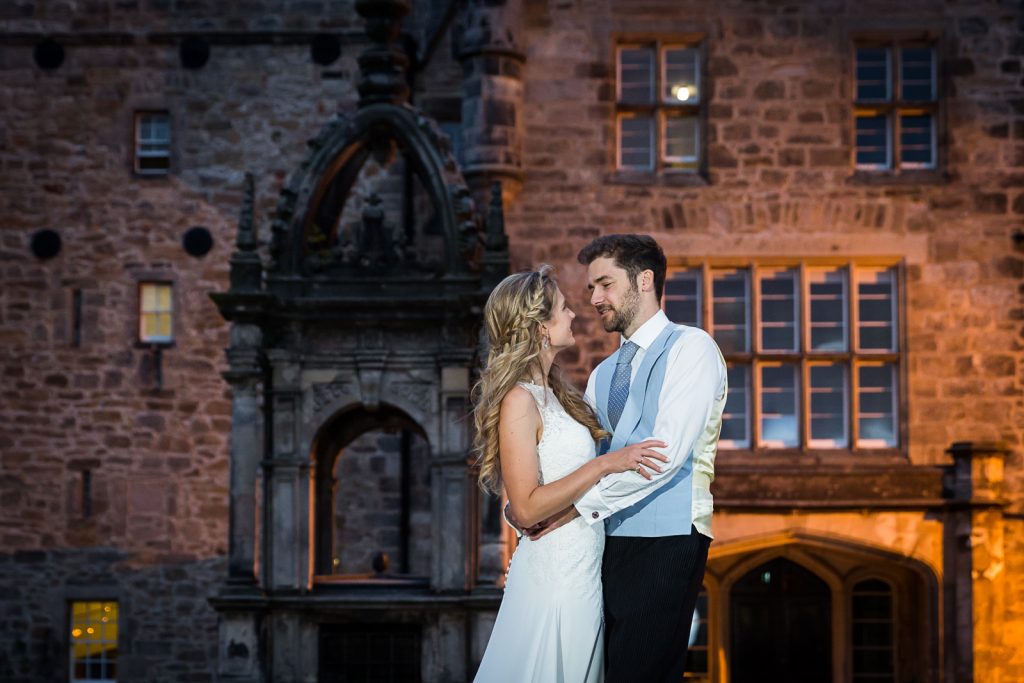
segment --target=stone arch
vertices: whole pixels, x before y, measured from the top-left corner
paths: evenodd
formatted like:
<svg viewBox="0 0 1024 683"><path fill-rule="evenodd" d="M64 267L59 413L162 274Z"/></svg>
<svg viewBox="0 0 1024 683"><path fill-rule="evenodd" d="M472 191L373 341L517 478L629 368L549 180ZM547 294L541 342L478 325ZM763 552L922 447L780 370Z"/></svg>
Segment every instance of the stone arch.
<svg viewBox="0 0 1024 683"><path fill-rule="evenodd" d="M718 618L708 643L720 654L715 660L725 665L725 675L719 675L716 680L729 680L731 591L736 582L757 567L774 559L785 558L813 573L827 584L831 593L832 618L831 627L833 680L848 680L852 670L850 641L849 606L850 591L856 583L867 578L881 578L891 585L903 590L908 602L914 603L914 620L937 629L940 619L940 590L941 573L925 560L904 555L870 542L797 530L737 540L712 548L705 581L717 604L713 612ZM932 633L919 652L911 653L913 672L923 680L933 680L939 671L939 632Z"/></svg>
<svg viewBox="0 0 1024 683"><path fill-rule="evenodd" d="M406 447L405 435L410 433L418 436L426 442L427 453L419 455L429 458L430 440L426 429L408 412L388 403L382 403L373 409L369 409L361 403L350 403L322 423L311 443L312 487L313 576L322 578L332 574L335 548L335 488L338 482L335 471L344 450L362 435L377 431L392 431L402 434L403 451ZM408 515L406 492L402 491L402 516ZM401 540L406 549L402 559L408 560L408 538ZM399 465L403 470L413 463L403 462ZM407 535L410 531L406 528L403 533ZM409 474L403 471L403 478Z"/></svg>
<svg viewBox="0 0 1024 683"><path fill-rule="evenodd" d="M433 121L409 105L377 104L364 107L349 115L338 114L309 143L311 151L282 191L272 224L271 254L275 271L291 274L300 272L312 224L329 188L337 185L337 195L329 198L340 211L359 172L371 154L380 159L390 158L397 146L418 177L438 212L446 247L443 271L447 275L471 272L472 260L468 258L477 249L479 227L472 198L452 153L450 142Z"/></svg>

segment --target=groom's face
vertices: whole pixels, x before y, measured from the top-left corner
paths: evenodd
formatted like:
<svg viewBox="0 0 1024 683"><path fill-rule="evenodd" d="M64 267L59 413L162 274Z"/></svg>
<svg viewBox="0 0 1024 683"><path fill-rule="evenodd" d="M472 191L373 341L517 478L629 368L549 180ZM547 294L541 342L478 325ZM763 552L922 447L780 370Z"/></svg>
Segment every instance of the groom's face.
<svg viewBox="0 0 1024 683"><path fill-rule="evenodd" d="M588 267L588 287L591 292L591 302L599 315L604 329L608 332L623 332L629 328L640 307L640 294L636 283L629 276L626 270L616 265L614 259L607 257L601 257L592 261Z"/></svg>

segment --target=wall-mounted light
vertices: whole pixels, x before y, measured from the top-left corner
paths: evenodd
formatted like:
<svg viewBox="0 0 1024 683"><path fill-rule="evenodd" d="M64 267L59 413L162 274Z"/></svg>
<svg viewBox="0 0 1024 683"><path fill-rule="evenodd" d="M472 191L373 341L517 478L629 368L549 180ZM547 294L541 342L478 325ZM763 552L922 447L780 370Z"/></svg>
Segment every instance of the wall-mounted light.
<svg viewBox="0 0 1024 683"><path fill-rule="evenodd" d="M693 98L696 90L695 86L686 84L676 84L671 87L671 94L678 100L684 102Z"/></svg>

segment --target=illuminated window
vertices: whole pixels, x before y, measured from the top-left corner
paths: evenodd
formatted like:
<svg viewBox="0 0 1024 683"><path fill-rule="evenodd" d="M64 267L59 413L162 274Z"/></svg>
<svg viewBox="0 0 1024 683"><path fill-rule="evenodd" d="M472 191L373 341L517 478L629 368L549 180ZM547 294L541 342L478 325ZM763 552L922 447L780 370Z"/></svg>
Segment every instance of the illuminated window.
<svg viewBox="0 0 1024 683"><path fill-rule="evenodd" d="M82 682L113 682L117 680L118 638L118 603L113 601L92 602L76 601L71 604L70 643L70 679L71 683Z"/></svg>
<svg viewBox="0 0 1024 683"><path fill-rule="evenodd" d="M935 48L929 45L915 44L863 44L855 48L855 82L854 105L855 133L855 164L858 169L871 170L912 169L931 169L937 166L937 115L938 101Z"/></svg>
<svg viewBox="0 0 1024 683"><path fill-rule="evenodd" d="M727 360L729 389L720 439L722 449L891 449L899 446L899 357L898 272L896 267L852 264L828 265L795 262L790 264L703 265L670 271L666 280L664 308L670 319L682 324L704 327L715 339Z"/></svg>
<svg viewBox="0 0 1024 683"><path fill-rule="evenodd" d="M616 50L617 116L616 120L617 168L624 170L645 171L666 170L697 171L701 160L701 130L700 115L703 98L701 79L701 51L698 45L660 43L622 44Z"/></svg>
<svg viewBox="0 0 1024 683"><path fill-rule="evenodd" d="M173 341L173 325L172 316L173 312L172 287L170 283L146 282L139 284L139 341L146 343L166 344Z"/></svg>
<svg viewBox="0 0 1024 683"><path fill-rule="evenodd" d="M142 175L166 175L170 169L170 118L167 112L137 112L135 118L135 143L134 168L136 173Z"/></svg>

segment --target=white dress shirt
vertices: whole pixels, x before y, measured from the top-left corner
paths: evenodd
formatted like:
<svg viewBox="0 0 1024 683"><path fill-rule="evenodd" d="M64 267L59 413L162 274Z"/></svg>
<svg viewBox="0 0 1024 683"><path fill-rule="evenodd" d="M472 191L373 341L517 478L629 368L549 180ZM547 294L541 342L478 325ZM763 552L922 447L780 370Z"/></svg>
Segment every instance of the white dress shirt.
<svg viewBox="0 0 1024 683"><path fill-rule="evenodd" d="M693 450L692 501L692 521L698 532L710 538L713 501L710 486L714 478L714 465L722 414L727 394L727 367L719 349L711 337L700 328L678 325L682 333L670 350L653 433L644 437L660 440L668 444L668 448L658 450L670 458L668 463L657 462L664 472L652 473L651 481L631 471L605 476L576 502L575 506L587 523L593 524L642 500L670 481ZM640 347L631 362L631 382L642 363L647 350L666 327L673 324L662 311L658 311L627 339L623 337L620 342L630 341ZM585 395L591 406L596 406L595 371L590 376Z"/></svg>

